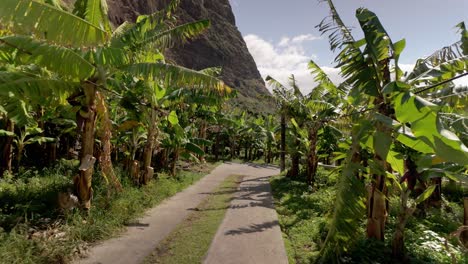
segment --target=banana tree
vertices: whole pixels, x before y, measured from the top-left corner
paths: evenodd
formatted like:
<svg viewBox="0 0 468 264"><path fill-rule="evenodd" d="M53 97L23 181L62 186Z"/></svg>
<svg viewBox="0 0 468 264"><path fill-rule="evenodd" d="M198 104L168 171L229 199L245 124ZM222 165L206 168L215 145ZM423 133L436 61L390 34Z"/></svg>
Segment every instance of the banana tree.
<svg viewBox="0 0 468 264"><path fill-rule="evenodd" d="M180 157L187 159L192 159L198 161L198 159L196 155L201 156L205 155L202 149L199 145L195 144L196 138L192 138L191 135L192 125L183 128L180 123L176 111L171 111L166 118L167 120L165 128L164 126L164 131L166 134L165 138L162 141L162 146L166 149L168 154L172 152L172 161L170 167L170 171L173 177L176 175L176 166L178 161Z"/></svg>
<svg viewBox="0 0 468 264"><path fill-rule="evenodd" d="M328 33L332 50L340 49L336 59L349 91L348 100L354 108L355 123L347 161L344 167L333 219L323 252L325 254L333 252L340 253L336 249L350 244L351 239L356 236L355 226L360 220L362 209L362 193L350 195L349 189L351 185L356 191L361 185L354 177L361 171L369 173L372 184L368 191L367 208L368 212L367 237L383 240L388 206L387 199L389 182L395 181L392 171L397 171L401 177L404 172L403 159L395 150L395 144L398 142L424 154L427 158L434 163L448 162L464 166L468 163L468 151L458 137L447 129L440 126L440 108L415 94L428 89L432 89L466 73L466 58L461 57L415 75L416 79L406 80L398 66L399 57L405 45L404 40L393 43L375 14L366 9L357 9L356 15L364 35L364 39L356 41L337 13L331 1L327 1L332 14L318 26L323 33ZM357 162L360 149L366 149L373 154L373 159L369 161L368 168L364 168ZM403 247L403 232L400 227L394 238L394 255L401 256ZM420 163L417 171L427 166ZM434 83L424 87L420 86L425 83ZM393 63L394 69L390 68Z"/></svg>
<svg viewBox="0 0 468 264"><path fill-rule="evenodd" d="M281 151L280 156L280 167L284 170L286 167L285 161L287 141L286 135L287 127L287 120L296 117L296 113L297 105L300 105L299 101L302 96L302 94L295 83L295 79L291 77L290 80L290 86L294 87L291 90L271 76L267 76L266 80L269 85L273 87L273 92L279 113L281 117L280 131L281 135L280 144ZM292 135L296 139L292 142L290 151L292 163L288 175L293 178L297 177L299 173L299 165L300 161L299 148L299 142L297 133ZM290 131L296 131L295 129Z"/></svg>
<svg viewBox="0 0 468 264"><path fill-rule="evenodd" d="M173 27L167 22L177 5L178 1L171 2L166 9L147 16L140 16L135 24L125 23L112 32L107 15L106 2L99 0L77 0L72 14L59 8L36 0L6 0L1 3L0 21L16 35L1 37L0 42L3 46L7 46L22 54L22 62L46 68L55 73L58 79L32 77L20 72L6 72L1 82L3 94L10 93L19 95L26 90L48 91L55 96L59 93L77 91L81 95L83 104L79 116L82 132L82 147L80 155L82 162L80 173L74 182L79 199L84 209L89 209L91 205L92 190L91 185L94 142L96 111L96 98L112 88L107 81L118 73L124 72L148 80L162 80L168 84L178 84L197 89L202 85L206 88L217 90L225 89L224 84L214 77L177 66L155 61L153 57L144 55L144 51L149 48L162 49L183 42L205 30L210 24L208 20L194 22Z"/></svg>

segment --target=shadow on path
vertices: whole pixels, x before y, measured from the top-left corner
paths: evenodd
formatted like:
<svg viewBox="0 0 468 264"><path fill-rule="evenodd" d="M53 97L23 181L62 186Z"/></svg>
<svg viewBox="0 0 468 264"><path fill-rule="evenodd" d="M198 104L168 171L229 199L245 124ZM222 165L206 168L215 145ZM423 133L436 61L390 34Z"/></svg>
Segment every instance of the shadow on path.
<svg viewBox="0 0 468 264"><path fill-rule="evenodd" d="M279 225L279 223L276 219L275 221L266 222L259 224L252 224L247 227L243 227L236 229L227 231L223 234L228 235L239 235L247 233L251 233L262 232L268 229L270 229L274 227Z"/></svg>

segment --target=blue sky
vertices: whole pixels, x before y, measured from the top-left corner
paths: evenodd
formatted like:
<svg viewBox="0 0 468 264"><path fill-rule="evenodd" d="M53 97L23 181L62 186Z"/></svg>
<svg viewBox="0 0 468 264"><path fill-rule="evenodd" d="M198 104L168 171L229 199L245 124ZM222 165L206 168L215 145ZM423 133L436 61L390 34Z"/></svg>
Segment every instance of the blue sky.
<svg viewBox="0 0 468 264"><path fill-rule="evenodd" d="M294 73L301 83L304 91L309 91L314 82L307 72L306 65L307 61L312 58L328 72L334 80L339 81L338 71L332 68L334 56L329 49L328 40L326 36L321 37L319 31L315 27L328 13L327 5L316 0L230 0L236 17L236 22L263 76L269 74L282 81L286 81L289 74ZM334 0L335 5L345 23L352 28L356 38L361 38L362 34L355 16L356 8L365 7L376 13L394 42L406 38L406 48L402 55L400 62L403 69L410 70L417 59L430 54L438 49L451 44L459 40L460 36L457 32L455 25L462 21L468 22L468 0ZM468 83L468 78L465 78L458 83Z"/></svg>

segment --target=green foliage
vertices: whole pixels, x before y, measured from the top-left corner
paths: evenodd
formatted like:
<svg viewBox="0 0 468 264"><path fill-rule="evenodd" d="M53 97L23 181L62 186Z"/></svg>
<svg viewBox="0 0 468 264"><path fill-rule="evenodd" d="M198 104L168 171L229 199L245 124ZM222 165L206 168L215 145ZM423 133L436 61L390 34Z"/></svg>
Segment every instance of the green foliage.
<svg viewBox="0 0 468 264"><path fill-rule="evenodd" d="M8 36L0 38L1 47L6 46L13 47L18 50L17 59L15 62L19 64L35 64L64 76L68 79L75 81L85 79L90 77L94 74L95 68L92 64L83 58L77 51L67 48L61 46L51 45L45 42L38 41L31 37L23 36ZM62 63L65 62L74 62L72 63Z"/></svg>
<svg viewBox="0 0 468 264"><path fill-rule="evenodd" d="M146 209L152 207L194 183L205 175L213 166L209 164L198 173L184 171L179 173L177 179L161 173L158 178L142 188L135 187L126 174L117 169L117 174L123 185L123 191L119 193L108 194L108 188L102 177L94 177L94 206L89 216L84 215L77 211L71 211L65 216L57 210L57 195L59 191L66 191L67 187L71 186L71 171L78 167L78 162L63 161L54 168L37 171L26 171L12 179L0 180L0 197L2 201L0 209L0 258L7 263L37 263L68 262L74 254L83 249L86 244L110 238L121 232L124 225L143 215ZM35 232L38 236L30 239Z"/></svg>
<svg viewBox="0 0 468 264"><path fill-rule="evenodd" d="M41 2L36 0L3 0L0 12L0 21L15 32L21 34L33 34L36 38L67 46L81 47L84 46L91 46L103 44L109 39L109 33L97 26L87 21L58 8ZM56 22L61 20L61 24Z"/></svg>
<svg viewBox="0 0 468 264"><path fill-rule="evenodd" d="M281 228L283 232L289 261L291 263L312 263L318 260L320 249L326 237L328 231L327 224L327 217L333 208L335 193L334 187L328 188L321 188L316 192L309 193L306 182L293 181L285 177L279 176L270 180L275 201L275 207L277 211ZM329 181L324 177L322 182L327 186ZM329 175L324 171L319 171L319 175Z"/></svg>

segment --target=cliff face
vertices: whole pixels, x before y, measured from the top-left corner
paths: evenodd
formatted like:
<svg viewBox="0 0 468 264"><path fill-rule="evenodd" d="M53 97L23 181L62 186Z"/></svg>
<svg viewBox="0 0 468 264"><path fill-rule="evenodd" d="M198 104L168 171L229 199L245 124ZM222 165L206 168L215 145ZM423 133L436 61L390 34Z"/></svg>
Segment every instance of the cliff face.
<svg viewBox="0 0 468 264"><path fill-rule="evenodd" d="M183 46L175 48L169 51L167 55L172 60L183 66L197 70L210 67L222 66L223 70L221 78L226 83L241 93L240 97L251 101L269 94L269 93L252 57L249 52L243 39L235 24L235 18L228 0L182 0L176 15L183 22L189 22L202 19L209 19L211 22L211 28L204 34L196 39L191 41ZM109 8L109 16L113 23L120 24L124 21L134 21L139 14L149 14L162 7L167 0L108 0Z"/></svg>

